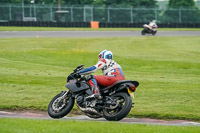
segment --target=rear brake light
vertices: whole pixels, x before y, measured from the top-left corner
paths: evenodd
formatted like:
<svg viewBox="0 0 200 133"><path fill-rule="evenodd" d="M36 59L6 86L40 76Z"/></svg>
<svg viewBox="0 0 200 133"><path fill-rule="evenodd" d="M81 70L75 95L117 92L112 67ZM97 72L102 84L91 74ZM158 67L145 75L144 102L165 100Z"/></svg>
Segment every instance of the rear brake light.
<svg viewBox="0 0 200 133"><path fill-rule="evenodd" d="M133 92L134 92L136 88L134 87L136 86L131 86L133 85L129 86L129 89Z"/></svg>

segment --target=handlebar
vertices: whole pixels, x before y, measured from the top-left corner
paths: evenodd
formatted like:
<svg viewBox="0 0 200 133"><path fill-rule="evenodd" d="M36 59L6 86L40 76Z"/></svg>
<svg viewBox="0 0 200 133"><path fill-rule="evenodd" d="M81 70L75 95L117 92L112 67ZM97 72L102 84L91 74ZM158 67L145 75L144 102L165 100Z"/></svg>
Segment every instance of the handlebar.
<svg viewBox="0 0 200 133"><path fill-rule="evenodd" d="M73 70L74 72L70 74L69 75L67 78L67 83L69 80L76 79L80 78L80 82L82 80L86 80L88 79L84 76L81 76L81 75L76 72L78 72L83 69L85 68L83 66L85 65L80 65L75 69Z"/></svg>
<svg viewBox="0 0 200 133"><path fill-rule="evenodd" d="M76 69L72 70L75 72L73 73L76 73L81 70L85 68L83 66L85 65L79 65Z"/></svg>

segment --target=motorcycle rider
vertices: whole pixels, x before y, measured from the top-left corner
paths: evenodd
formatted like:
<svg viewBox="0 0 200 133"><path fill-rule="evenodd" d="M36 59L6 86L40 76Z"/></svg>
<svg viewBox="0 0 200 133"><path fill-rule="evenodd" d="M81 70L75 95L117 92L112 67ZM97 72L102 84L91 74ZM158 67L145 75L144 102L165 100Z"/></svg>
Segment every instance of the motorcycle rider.
<svg viewBox="0 0 200 133"><path fill-rule="evenodd" d="M87 97L87 99L95 98L100 99L101 99L101 96L98 85L105 86L109 86L113 84L117 81L121 80L125 80L125 78L124 74L120 65L113 60L113 56L112 52L107 50L104 50L99 53L98 60L97 64L90 67L84 69L78 72L78 74L83 75L89 74L94 72L100 69L101 69L103 73L102 77L101 75L92 75L91 74L90 79L88 82L90 85L92 89L93 93L93 95Z"/></svg>
<svg viewBox="0 0 200 133"><path fill-rule="evenodd" d="M151 30L156 31L157 29L157 27L156 20L152 20L149 24L150 25L146 25L145 23L144 27L146 27L150 29Z"/></svg>

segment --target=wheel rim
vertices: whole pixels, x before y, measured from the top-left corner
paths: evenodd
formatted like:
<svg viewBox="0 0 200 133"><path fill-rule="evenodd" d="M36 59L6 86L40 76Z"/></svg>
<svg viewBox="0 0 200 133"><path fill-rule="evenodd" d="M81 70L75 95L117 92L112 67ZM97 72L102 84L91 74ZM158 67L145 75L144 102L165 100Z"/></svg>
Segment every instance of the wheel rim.
<svg viewBox="0 0 200 133"><path fill-rule="evenodd" d="M106 113L107 113L112 116L113 115L115 115L119 113L123 108L124 105L125 107L126 102L125 98L122 96L117 96L116 98L115 96L116 104L115 106L117 106L113 109L106 109ZM114 108L112 106L109 107Z"/></svg>
<svg viewBox="0 0 200 133"><path fill-rule="evenodd" d="M52 107L53 111L56 112L60 112L67 104L66 99L59 97L53 102Z"/></svg>

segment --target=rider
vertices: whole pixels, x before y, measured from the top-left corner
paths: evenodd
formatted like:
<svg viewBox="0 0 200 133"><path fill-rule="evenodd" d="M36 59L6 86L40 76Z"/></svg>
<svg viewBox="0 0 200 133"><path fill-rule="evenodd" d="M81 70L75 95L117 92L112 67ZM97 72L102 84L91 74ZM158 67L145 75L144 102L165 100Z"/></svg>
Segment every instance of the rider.
<svg viewBox="0 0 200 133"><path fill-rule="evenodd" d="M150 29L154 31L155 31L157 27L156 20L152 20L149 24Z"/></svg>
<svg viewBox="0 0 200 133"><path fill-rule="evenodd" d="M90 67L84 69L78 72L78 74L83 75L89 74L94 72L102 68L103 76L97 75L91 75L91 78L88 83L89 83L91 87L94 94L90 96L86 97L89 98L94 98L101 99L101 96L98 85L105 86L109 86L113 84L117 81L121 80L125 80L125 78L124 74L120 65L116 63L113 59L113 55L111 51L105 50L104 50L99 53L98 60L97 64Z"/></svg>

